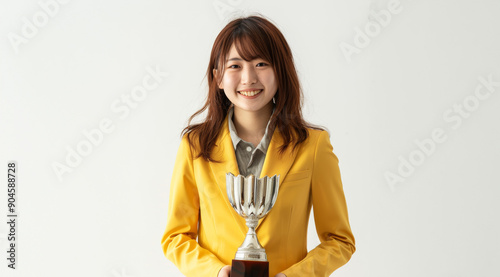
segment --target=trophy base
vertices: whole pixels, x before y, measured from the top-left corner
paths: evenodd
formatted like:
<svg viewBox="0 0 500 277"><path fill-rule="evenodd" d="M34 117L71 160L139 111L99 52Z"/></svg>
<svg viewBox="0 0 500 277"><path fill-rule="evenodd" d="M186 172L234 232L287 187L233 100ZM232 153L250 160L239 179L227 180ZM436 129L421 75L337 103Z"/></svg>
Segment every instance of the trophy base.
<svg viewBox="0 0 500 277"><path fill-rule="evenodd" d="M269 261L258 261L242 260L238 260L232 259L231 277L269 277Z"/></svg>

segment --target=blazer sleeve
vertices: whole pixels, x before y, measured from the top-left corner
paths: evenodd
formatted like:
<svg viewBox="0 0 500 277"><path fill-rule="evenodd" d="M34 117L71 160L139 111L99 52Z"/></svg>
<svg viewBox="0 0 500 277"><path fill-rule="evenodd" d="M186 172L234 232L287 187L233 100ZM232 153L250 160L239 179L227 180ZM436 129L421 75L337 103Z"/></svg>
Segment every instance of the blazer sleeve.
<svg viewBox="0 0 500 277"><path fill-rule="evenodd" d="M182 140L177 154L170 186L169 203L167 217L167 226L161 241L163 251L166 257L175 264L182 273L186 276L211 276L216 277L219 271L224 265L214 254L199 245L196 240L198 232L199 208L199 197L193 169L193 157L191 149L185 135Z"/></svg>
<svg viewBox="0 0 500 277"><path fill-rule="evenodd" d="M343 190L337 156L333 152L333 148L330 142L328 132L321 131L316 146L311 185L312 201L316 228L318 236L320 240L320 244L308 253L304 259L283 272L287 277L302 276L328 276L337 269L349 261L352 255L355 251L355 240L350 227L346 202Z"/></svg>

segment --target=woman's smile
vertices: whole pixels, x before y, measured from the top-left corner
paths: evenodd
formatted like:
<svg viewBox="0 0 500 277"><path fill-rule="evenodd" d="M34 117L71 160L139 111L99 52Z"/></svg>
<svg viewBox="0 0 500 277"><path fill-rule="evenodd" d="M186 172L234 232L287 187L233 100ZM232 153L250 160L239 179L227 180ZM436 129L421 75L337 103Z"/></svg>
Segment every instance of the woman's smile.
<svg viewBox="0 0 500 277"><path fill-rule="evenodd" d="M249 90L239 91L237 92L246 98L250 98L249 99L257 97L263 90L262 89L260 90Z"/></svg>

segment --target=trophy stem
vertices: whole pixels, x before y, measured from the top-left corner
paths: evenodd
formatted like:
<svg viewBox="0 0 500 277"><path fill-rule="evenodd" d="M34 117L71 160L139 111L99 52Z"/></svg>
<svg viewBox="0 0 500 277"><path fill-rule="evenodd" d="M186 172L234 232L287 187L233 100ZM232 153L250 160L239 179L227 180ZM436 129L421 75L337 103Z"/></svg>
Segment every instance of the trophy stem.
<svg viewBox="0 0 500 277"><path fill-rule="evenodd" d="M242 260L263 261L267 261L267 256L263 247L259 242L256 234L255 229L258 223L258 219L254 217L246 218L246 224L248 228L249 228L244 241L237 251L235 257L236 260Z"/></svg>
<svg viewBox="0 0 500 277"><path fill-rule="evenodd" d="M258 249L259 248L263 248L261 244L259 242L256 233L255 229L256 229L258 223L258 219L253 217L251 218L247 218L246 220L246 224L249 229L248 229L246 237L242 245L246 245L249 246L251 245ZM245 244L245 240L246 242L248 240L247 244Z"/></svg>

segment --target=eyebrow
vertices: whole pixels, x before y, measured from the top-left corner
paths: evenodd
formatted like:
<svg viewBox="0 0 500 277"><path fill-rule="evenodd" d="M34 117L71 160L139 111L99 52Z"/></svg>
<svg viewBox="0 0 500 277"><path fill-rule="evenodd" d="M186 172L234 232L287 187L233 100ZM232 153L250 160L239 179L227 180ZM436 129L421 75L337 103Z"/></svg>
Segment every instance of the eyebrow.
<svg viewBox="0 0 500 277"><path fill-rule="evenodd" d="M231 58L226 61L234 61L232 60L242 61L242 59L237 57L233 57L235 58Z"/></svg>

